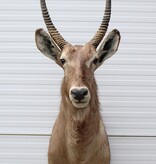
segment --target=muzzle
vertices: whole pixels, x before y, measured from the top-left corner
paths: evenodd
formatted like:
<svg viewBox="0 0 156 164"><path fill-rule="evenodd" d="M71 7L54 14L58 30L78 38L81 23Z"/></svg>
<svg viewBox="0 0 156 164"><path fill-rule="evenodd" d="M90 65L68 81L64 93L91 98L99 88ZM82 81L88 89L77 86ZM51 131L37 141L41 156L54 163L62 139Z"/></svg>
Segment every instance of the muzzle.
<svg viewBox="0 0 156 164"><path fill-rule="evenodd" d="M87 87L83 86L85 87L73 87L70 89L69 96L72 103L76 108L84 108L88 105L90 98L90 93Z"/></svg>

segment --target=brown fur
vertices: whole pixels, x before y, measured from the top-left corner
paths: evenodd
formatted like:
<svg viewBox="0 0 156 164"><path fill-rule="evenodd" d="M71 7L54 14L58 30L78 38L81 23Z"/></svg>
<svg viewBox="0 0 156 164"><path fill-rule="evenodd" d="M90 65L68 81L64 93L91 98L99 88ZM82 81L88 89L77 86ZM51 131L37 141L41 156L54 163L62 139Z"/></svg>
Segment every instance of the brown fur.
<svg viewBox="0 0 156 164"><path fill-rule="evenodd" d="M99 100L98 101L97 87L92 66L88 67L86 66L86 62L90 60L94 56L96 52L94 48L89 44L83 46L75 46L67 45L63 50L62 55L68 60L68 64L64 68L65 73L62 84L61 91L62 98L60 106L60 112L55 123L49 145L48 160L48 164L110 164L110 153L108 140L107 136L102 120L100 113ZM89 89L91 97L89 103L86 108L80 109L74 107L69 98L69 90L73 86L85 86Z"/></svg>

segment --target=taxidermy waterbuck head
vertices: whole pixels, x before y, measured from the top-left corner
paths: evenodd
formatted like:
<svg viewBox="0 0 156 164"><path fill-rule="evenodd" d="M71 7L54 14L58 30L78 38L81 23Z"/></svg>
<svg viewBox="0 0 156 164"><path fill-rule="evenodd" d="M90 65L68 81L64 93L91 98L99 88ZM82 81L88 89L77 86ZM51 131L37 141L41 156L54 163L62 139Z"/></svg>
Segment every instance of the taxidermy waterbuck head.
<svg viewBox="0 0 156 164"><path fill-rule="evenodd" d="M115 29L109 33L107 37L103 40L104 37L107 30L110 19L111 11L111 0L106 0L106 6L105 11L102 22L98 30L93 38L89 42L84 45L73 45L65 40L60 34L57 30L50 18L46 5L45 0L41 0L41 7L44 20L48 30L49 34L42 29L38 29L36 32L36 44L39 50L46 56L55 61L58 65L64 69L64 79L63 86L64 94L69 95L67 97L76 108L83 108L87 107L91 99L94 101L92 97L95 93L93 85L95 84L94 77L94 71L100 66L101 66L104 61L112 56L117 50L119 45L120 39L120 35L119 31Z"/></svg>
<svg viewBox="0 0 156 164"><path fill-rule="evenodd" d="M73 45L65 40L60 34L57 30L50 18L45 1L46 0L41 0L41 7L44 20L49 33L49 34L42 29L38 29L36 32L36 44L39 50L46 56L55 61L58 65L64 69L64 78L62 86L62 93L65 97L63 98L69 100L75 108L84 108L93 103L94 102L93 98L96 93L96 85L94 77L94 71L100 66L101 66L104 61L112 56L117 50L119 45L120 39L120 35L119 31L115 29L109 33L107 37L103 40L104 37L107 30L110 19L111 11L111 0L106 0L106 6L105 11L102 22L98 30L93 38L89 42L84 45Z"/></svg>
<svg viewBox="0 0 156 164"><path fill-rule="evenodd" d="M109 33L107 37L103 40L105 34L107 30L110 19L111 11L111 0L106 0L106 7L102 22L98 30L93 38L89 42L84 45L73 45L64 39L57 30L50 18L46 5L45 0L40 0L43 17L48 30L49 34L42 29L38 29L36 32L36 44L38 48L43 54L56 62L64 71L64 76L61 89L62 98L60 107L60 111L55 123L49 145L48 158L48 163L51 164L110 164L110 153L108 139L99 110L99 103L98 99L96 82L94 76L94 72L105 60L109 58L117 51L120 40L120 33L116 29Z"/></svg>

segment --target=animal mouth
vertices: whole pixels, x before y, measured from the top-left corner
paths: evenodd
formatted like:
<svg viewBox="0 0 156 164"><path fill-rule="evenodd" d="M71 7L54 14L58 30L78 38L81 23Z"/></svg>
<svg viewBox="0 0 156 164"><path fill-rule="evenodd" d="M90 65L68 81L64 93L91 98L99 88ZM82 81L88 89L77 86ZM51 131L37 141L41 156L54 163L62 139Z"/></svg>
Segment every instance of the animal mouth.
<svg viewBox="0 0 156 164"><path fill-rule="evenodd" d="M79 100L80 101L75 101L75 103L79 104L83 104L87 103L87 101L83 101Z"/></svg>
<svg viewBox="0 0 156 164"><path fill-rule="evenodd" d="M87 107L87 106L89 102L90 101L71 101L74 107L75 106L77 108L83 108Z"/></svg>

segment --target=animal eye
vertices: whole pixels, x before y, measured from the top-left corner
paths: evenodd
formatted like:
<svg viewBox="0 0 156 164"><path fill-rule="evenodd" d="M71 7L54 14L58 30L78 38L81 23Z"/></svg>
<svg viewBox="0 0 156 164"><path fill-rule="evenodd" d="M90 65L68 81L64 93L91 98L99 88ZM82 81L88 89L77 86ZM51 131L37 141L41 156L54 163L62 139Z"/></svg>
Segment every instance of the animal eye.
<svg viewBox="0 0 156 164"><path fill-rule="evenodd" d="M94 64L97 64L98 60L98 58L95 58L93 61Z"/></svg>
<svg viewBox="0 0 156 164"><path fill-rule="evenodd" d="M64 65L66 61L64 60L66 59L60 59L60 60L62 64L63 65Z"/></svg>

